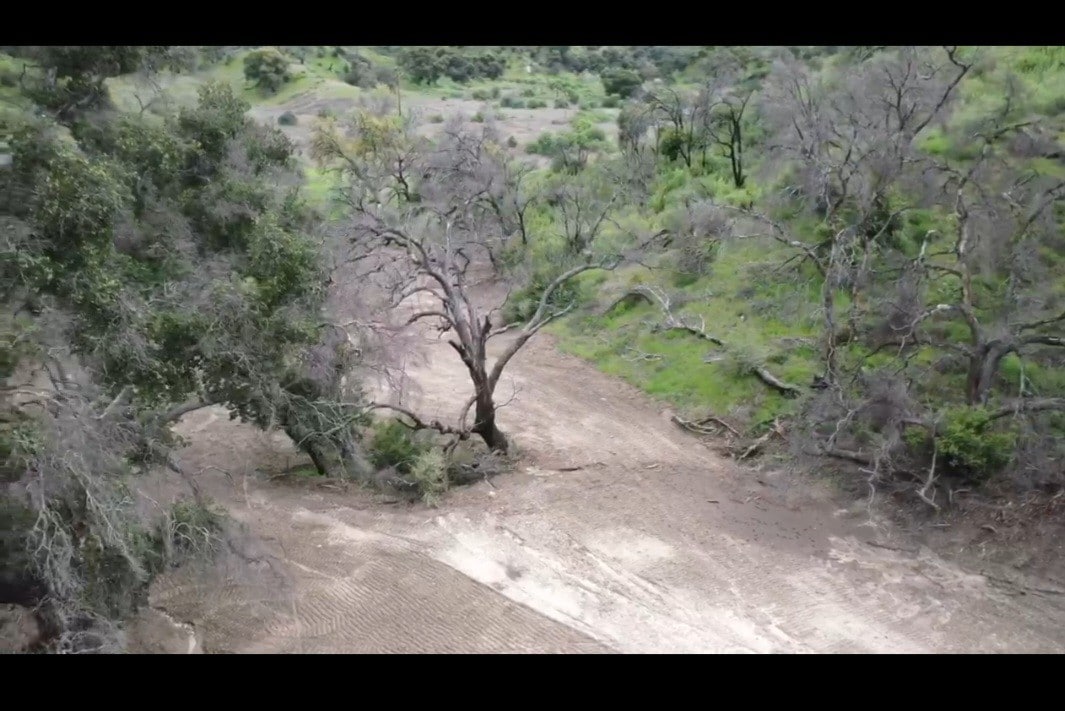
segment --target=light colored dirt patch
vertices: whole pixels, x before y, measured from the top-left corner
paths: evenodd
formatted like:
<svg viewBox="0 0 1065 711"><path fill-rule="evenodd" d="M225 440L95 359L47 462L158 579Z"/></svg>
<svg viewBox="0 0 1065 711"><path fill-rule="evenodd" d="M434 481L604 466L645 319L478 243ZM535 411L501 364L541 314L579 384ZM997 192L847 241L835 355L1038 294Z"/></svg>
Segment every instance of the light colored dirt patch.
<svg viewBox="0 0 1065 711"><path fill-rule="evenodd" d="M461 99L444 99L415 94L404 98L405 105L411 108L419 118L420 130L427 136L437 136L443 123L431 123L431 117L440 116L446 119L455 115L473 116L478 113L495 116L497 126L504 140L512 135L522 147L538 138L541 133L567 130L577 112L576 108L560 109L547 107L538 109L497 108L486 102Z"/></svg>
<svg viewBox="0 0 1065 711"><path fill-rule="evenodd" d="M440 510L375 505L367 493L272 486L253 474L283 469L294 456L289 445L208 411L191 414L180 428L194 443L180 458L195 471L210 465L230 469L230 478L205 468L204 483L270 549L291 583L287 588L228 581L161 583L154 599L176 618L194 624L207 651L570 651L765 653L774 652L1060 652L1065 650L1065 616L1053 597L1018 596L925 551L912 555L869 546L881 533L838 516L832 506L779 491L769 478L736 468L671 424L655 402L579 360L559 354L541 333L510 363L499 391L514 400L500 412L500 424L519 447L523 458L515 472L450 493ZM424 363L409 370L422 392L408 403L428 415L453 420L470 389L463 367L445 343L432 339ZM505 337L489 346L493 356L505 345Z"/></svg>
<svg viewBox="0 0 1065 711"><path fill-rule="evenodd" d="M160 610L150 607L141 611L131 625L127 635L131 642L127 651L136 654L202 654L203 650L191 625L178 622Z"/></svg>
<svg viewBox="0 0 1065 711"><path fill-rule="evenodd" d="M512 156L541 167L549 162L545 157L526 154L525 147L545 132L559 132L568 130L577 108L561 109L550 108L532 109L498 109L485 102L461 99L445 99L417 94L404 94L402 99L405 110L413 111L420 134L430 138L439 136L446 121L457 114L470 118L479 113L492 114L504 143L512 136L517 144L508 150ZM319 112L326 111L339 116L355 107L355 100L347 98L324 99L305 94L278 106L254 106L248 114L257 120L278 128L295 143L299 151L306 155L314 127L320 119ZM279 126L277 120L286 111L296 115L297 123L291 126ZM600 126L610 136L616 136L617 128L615 124L605 123ZM434 116L442 118L443 122L432 120ZM472 120L466 123L473 126Z"/></svg>

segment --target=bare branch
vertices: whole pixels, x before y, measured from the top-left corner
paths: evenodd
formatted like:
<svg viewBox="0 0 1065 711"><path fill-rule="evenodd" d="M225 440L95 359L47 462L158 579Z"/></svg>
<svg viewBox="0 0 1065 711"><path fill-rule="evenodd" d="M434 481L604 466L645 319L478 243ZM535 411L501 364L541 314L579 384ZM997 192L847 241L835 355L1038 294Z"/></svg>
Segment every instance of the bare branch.
<svg viewBox="0 0 1065 711"><path fill-rule="evenodd" d="M385 409L393 411L405 416L411 420L410 424L399 420L412 429L429 429L434 430L442 434L454 435L462 439L467 439L470 435L470 430L463 428L457 428L445 425L436 420L427 422L409 409L401 406L382 403L372 403L365 409L369 410L380 409Z"/></svg>
<svg viewBox="0 0 1065 711"><path fill-rule="evenodd" d="M987 415L989 420L994 420L1022 413L1028 413L1054 411L1065 411L1065 398L1020 398L991 412Z"/></svg>
<svg viewBox="0 0 1065 711"><path fill-rule="evenodd" d="M923 501L927 503L937 511L942 509L934 500L934 489L932 498L927 497L929 488L933 486L936 480L935 471L938 452L938 446L934 444L933 452L927 478L923 485L916 493Z"/></svg>

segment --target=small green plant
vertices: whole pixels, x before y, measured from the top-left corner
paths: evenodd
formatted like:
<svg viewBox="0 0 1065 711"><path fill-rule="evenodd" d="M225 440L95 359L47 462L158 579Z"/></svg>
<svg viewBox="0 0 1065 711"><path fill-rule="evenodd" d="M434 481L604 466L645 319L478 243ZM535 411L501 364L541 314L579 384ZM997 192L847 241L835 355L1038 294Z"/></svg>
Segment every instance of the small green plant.
<svg viewBox="0 0 1065 711"><path fill-rule="evenodd" d="M298 121L296 115L290 111L286 111L278 117L278 124L284 126L292 126L296 125Z"/></svg>
<svg viewBox="0 0 1065 711"><path fill-rule="evenodd" d="M555 100L554 105L555 109L565 109L569 108L570 104L568 100L561 98Z"/></svg>
<svg viewBox="0 0 1065 711"><path fill-rule="evenodd" d="M524 108L524 102L512 96L508 95L503 97L500 101L500 106L504 108Z"/></svg>
<svg viewBox="0 0 1065 711"><path fill-rule="evenodd" d="M445 120L444 116L440 114L435 114L430 117L430 122L436 124L443 123Z"/></svg>
<svg viewBox="0 0 1065 711"><path fill-rule="evenodd" d="M426 504L432 506L436 505L440 497L449 487L448 468L446 458L440 450L434 448L420 453L411 464L409 474Z"/></svg>
<svg viewBox="0 0 1065 711"><path fill-rule="evenodd" d="M527 87L521 91L521 96L527 98L535 96L535 90L531 87Z"/></svg>
<svg viewBox="0 0 1065 711"><path fill-rule="evenodd" d="M490 92L480 89L478 89L473 91L471 95L473 100L480 101L487 101L490 97Z"/></svg>
<svg viewBox="0 0 1065 711"><path fill-rule="evenodd" d="M510 136L507 140L507 146L511 148L516 148L518 145L518 141L514 136Z"/></svg>
<svg viewBox="0 0 1065 711"><path fill-rule="evenodd" d="M422 442L418 441L411 430L396 419L386 419L374 428L369 454L370 461L376 468L394 467L402 474L409 474L413 465L420 455L427 451L428 447Z"/></svg>
<svg viewBox="0 0 1065 711"><path fill-rule="evenodd" d="M556 142L553 134L549 132L543 132L537 139L526 146L526 152L530 154L548 156L554 155Z"/></svg>
<svg viewBox="0 0 1065 711"><path fill-rule="evenodd" d="M527 102L526 107L530 109L538 109L545 108L547 105L545 101L538 99L532 99Z"/></svg>
<svg viewBox="0 0 1065 711"><path fill-rule="evenodd" d="M484 123L485 119L484 115L480 112L478 112L470 119L476 123Z"/></svg>
<svg viewBox="0 0 1065 711"><path fill-rule="evenodd" d="M993 422L985 409L964 406L950 409L944 413L938 432L936 443L941 461L953 472L975 480L985 479L1002 470L1009 462L1016 447L1016 434L1013 430L992 431Z"/></svg>

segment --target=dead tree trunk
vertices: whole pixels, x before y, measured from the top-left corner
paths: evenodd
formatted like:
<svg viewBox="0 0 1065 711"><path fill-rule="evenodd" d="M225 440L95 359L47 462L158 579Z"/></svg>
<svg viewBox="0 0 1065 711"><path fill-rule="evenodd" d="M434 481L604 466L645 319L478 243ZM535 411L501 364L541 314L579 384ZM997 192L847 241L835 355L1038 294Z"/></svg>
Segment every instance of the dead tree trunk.
<svg viewBox="0 0 1065 711"><path fill-rule="evenodd" d="M490 450L504 453L508 451L509 443L507 437L498 427L496 423L496 407L491 393L486 396L478 396L476 401L475 414L475 421L472 432L480 436Z"/></svg>

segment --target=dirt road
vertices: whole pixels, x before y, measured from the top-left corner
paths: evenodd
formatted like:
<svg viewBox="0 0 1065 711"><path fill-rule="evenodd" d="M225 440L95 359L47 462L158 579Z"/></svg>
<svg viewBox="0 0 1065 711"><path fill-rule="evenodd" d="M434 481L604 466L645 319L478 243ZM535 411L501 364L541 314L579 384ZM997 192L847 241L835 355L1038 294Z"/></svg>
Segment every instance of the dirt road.
<svg viewBox="0 0 1065 711"><path fill-rule="evenodd" d="M515 395L499 418L523 452L519 470L450 494L438 509L377 504L369 494L268 484L262 477L297 460L283 440L230 422L222 411L194 412L180 428L193 443L180 457L233 512L278 560L278 580L253 584L239 576L215 582L167 580L157 587L152 601L175 618L192 624L207 652L1059 652L1065 650L1065 617L1050 599L1008 593L925 552L915 555L869 545L890 532L862 526L817 500L789 506L772 479L736 469L669 423L660 406L581 361L558 353L543 335L522 350L505 374L500 392ZM469 389L457 357L442 343L430 349L429 361L410 372L424 390L415 405L427 413L452 418ZM206 467L227 469L228 477Z"/></svg>
<svg viewBox="0 0 1065 711"><path fill-rule="evenodd" d="M383 504L364 492L271 483L270 476L300 461L282 435L272 437L231 421L219 409L191 413L178 428L192 443L178 457L250 532L252 563L207 575L191 572L162 579L152 591L153 605L196 629L195 645L179 633L175 651L259 652L1065 652L1065 615L1055 592L1020 594L946 562L930 552L907 553L869 543L891 544L891 527L844 515L822 499L786 489L784 478L738 469L671 424L660 405L582 361L558 353L546 335L540 334L510 363L499 387L500 423L522 453L517 471L448 494L438 509ZM471 389L459 359L443 341L432 342L425 362L407 371L422 392L403 403L451 422ZM502 338L489 344L496 354L506 343Z"/></svg>

